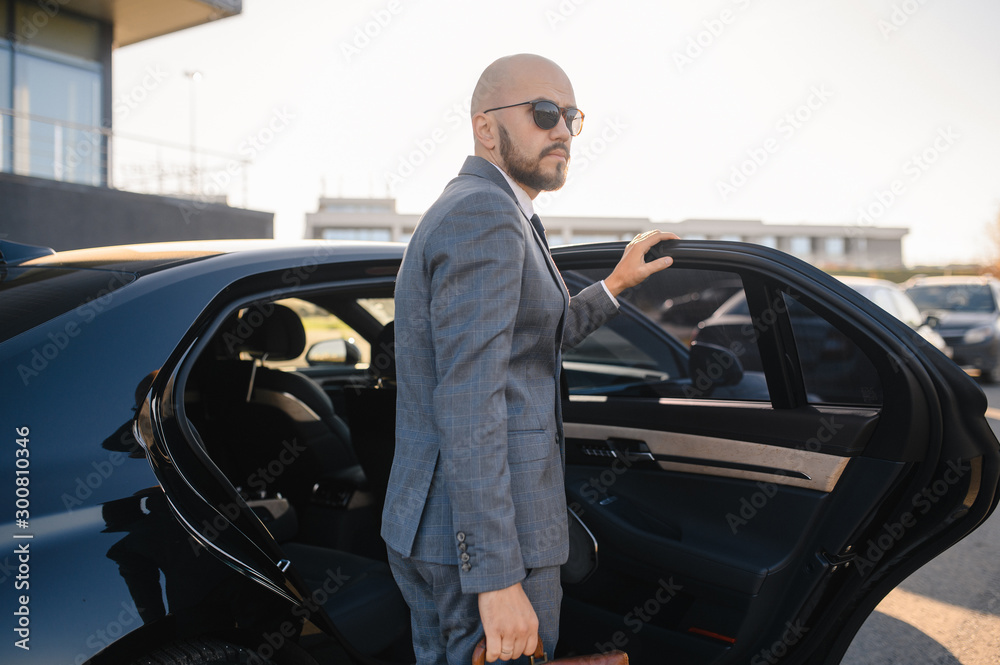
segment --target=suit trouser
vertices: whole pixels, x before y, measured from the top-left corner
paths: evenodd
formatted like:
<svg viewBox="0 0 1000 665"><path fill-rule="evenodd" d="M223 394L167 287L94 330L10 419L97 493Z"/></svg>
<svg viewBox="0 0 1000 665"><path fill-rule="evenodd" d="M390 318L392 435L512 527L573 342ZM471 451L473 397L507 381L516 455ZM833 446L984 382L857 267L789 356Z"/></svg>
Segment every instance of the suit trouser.
<svg viewBox="0 0 1000 665"><path fill-rule="evenodd" d="M425 562L401 556L391 548L387 548L389 565L405 600L410 608L414 650L417 665L470 665L472 651L483 635L478 606L478 595L462 593L458 566ZM530 569L521 584L539 619L539 630L546 652L552 655L558 638L559 613L562 596L559 566ZM528 663L527 657L507 663Z"/></svg>

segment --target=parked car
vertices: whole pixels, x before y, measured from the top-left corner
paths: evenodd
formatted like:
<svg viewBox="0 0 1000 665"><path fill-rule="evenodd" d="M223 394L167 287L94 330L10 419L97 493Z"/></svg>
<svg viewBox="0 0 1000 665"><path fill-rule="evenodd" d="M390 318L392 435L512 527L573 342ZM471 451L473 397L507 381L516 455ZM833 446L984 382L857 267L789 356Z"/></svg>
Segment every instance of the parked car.
<svg viewBox="0 0 1000 665"><path fill-rule="evenodd" d="M159 663L268 663L413 663L407 610L389 572L378 533L381 500L392 455L395 402L392 349L393 281L405 247L399 244L259 241L175 243L57 252L0 241L0 395L7 452L0 456L0 477L6 478L6 546L0 551L3 603L1 662L12 665ZM902 323L833 278L786 254L753 244L675 240L659 246L676 264L621 296L622 313L565 356L563 407L571 553L564 570L563 624L556 656L623 648L635 663L674 664L838 663L871 608L904 578L984 522L997 505L1000 448L985 418L986 398L976 382ZM744 337L721 344L678 341L658 324L658 306L683 283L695 288L734 278L743 283L749 315ZM624 243L556 247L552 252L571 291L609 274ZM800 331L805 323L836 331L839 348L810 352ZM809 388L847 355L860 369L823 394ZM760 370L746 370L743 358L759 357Z"/></svg>
<svg viewBox="0 0 1000 665"><path fill-rule="evenodd" d="M936 318L922 315L919 309L901 286L888 280L857 276L837 276L837 278L913 329L929 344L949 357L953 356L953 350L935 328L939 323Z"/></svg>
<svg viewBox="0 0 1000 665"><path fill-rule="evenodd" d="M936 320L935 328L949 346L953 348L955 361L964 367L976 370L984 382L997 381L1000 368L1000 281L990 277L958 276L919 277L907 283L906 292L924 315Z"/></svg>
<svg viewBox="0 0 1000 665"><path fill-rule="evenodd" d="M690 338L698 323L707 318L735 293L742 291L742 282L737 279L723 282L713 282L703 289L692 289L687 285L682 285L680 294L665 299L660 308L659 320L664 327L681 339Z"/></svg>
<svg viewBox="0 0 1000 665"><path fill-rule="evenodd" d="M840 331L792 297L788 299L788 314L794 325L798 346L798 359L810 379L809 390L823 398L851 398L850 386L870 383L873 377L872 368L864 354ZM928 321L922 319L919 312L900 287L889 281L856 276L838 276L839 280L911 328L913 342L926 344L951 357L952 351ZM747 337L756 335L746 295L742 289L735 293L710 316L697 325L692 337L700 343L723 344L742 343ZM761 370L762 360L750 345L743 359L744 368L748 370Z"/></svg>

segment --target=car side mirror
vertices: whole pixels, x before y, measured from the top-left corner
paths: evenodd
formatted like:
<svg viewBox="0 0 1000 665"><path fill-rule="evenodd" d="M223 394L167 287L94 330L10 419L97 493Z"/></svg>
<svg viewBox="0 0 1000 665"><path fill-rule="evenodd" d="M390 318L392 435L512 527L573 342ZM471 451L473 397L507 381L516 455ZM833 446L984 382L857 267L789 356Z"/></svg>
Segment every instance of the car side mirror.
<svg viewBox="0 0 1000 665"><path fill-rule="evenodd" d="M310 347L306 354L306 361L311 366L332 364L347 365L354 365L360 362L361 354L359 348L352 342L342 339L332 339L318 342Z"/></svg>
<svg viewBox="0 0 1000 665"><path fill-rule="evenodd" d="M742 381L744 373L743 367L737 355L728 348L714 344L693 342L689 351L689 374L693 387L703 394L708 396L716 387L736 385Z"/></svg>

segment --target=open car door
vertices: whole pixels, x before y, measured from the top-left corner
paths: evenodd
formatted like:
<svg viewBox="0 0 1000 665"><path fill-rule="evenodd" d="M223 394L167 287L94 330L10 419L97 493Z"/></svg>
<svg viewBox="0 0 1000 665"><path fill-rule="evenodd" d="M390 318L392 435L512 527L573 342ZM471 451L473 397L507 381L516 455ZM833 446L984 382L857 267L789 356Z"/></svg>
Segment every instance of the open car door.
<svg viewBox="0 0 1000 665"><path fill-rule="evenodd" d="M573 552L565 592L561 647L582 652L623 648L635 663L838 663L860 625L884 596L905 577L978 526L995 507L1000 459L999 445L984 417L986 398L973 380L912 330L827 274L786 254L757 245L706 241L671 241L653 250L674 257L675 265L621 295L621 314L563 357L567 492L570 506L596 542L598 554ZM556 248L553 252L571 293L608 275L621 255L622 243L602 246Z"/></svg>

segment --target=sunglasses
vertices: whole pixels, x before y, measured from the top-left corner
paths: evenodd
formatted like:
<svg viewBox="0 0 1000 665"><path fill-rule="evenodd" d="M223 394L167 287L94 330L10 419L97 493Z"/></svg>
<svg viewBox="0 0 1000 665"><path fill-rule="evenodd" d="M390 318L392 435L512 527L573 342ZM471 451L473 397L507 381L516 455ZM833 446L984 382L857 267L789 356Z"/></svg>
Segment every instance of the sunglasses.
<svg viewBox="0 0 1000 665"><path fill-rule="evenodd" d="M561 117L565 119L565 123L572 136L577 136L581 133L584 117L583 112L578 109L560 107L553 102L546 100L529 101L488 109L483 113L525 105L531 105L534 122L540 129L549 130L555 127Z"/></svg>

